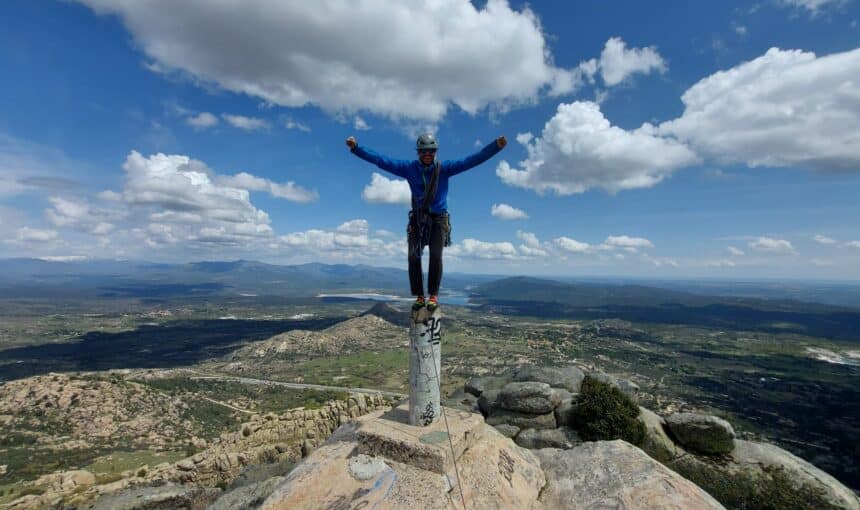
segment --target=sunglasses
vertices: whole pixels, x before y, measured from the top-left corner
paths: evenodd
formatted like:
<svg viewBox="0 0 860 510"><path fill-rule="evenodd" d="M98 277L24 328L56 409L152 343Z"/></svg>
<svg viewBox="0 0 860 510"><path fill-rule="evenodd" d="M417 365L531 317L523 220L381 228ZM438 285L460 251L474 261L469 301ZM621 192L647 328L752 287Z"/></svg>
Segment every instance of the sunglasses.
<svg viewBox="0 0 860 510"><path fill-rule="evenodd" d="M433 149L421 149L417 151L420 154L435 154L437 150Z"/></svg>

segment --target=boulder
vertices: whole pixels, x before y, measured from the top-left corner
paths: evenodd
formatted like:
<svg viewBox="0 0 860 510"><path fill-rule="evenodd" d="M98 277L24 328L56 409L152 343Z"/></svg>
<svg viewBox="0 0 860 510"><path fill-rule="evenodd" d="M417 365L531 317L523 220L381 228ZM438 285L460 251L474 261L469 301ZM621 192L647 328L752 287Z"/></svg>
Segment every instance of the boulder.
<svg viewBox="0 0 860 510"><path fill-rule="evenodd" d="M368 428L376 430L381 441L386 443L406 441L403 451L419 451L437 440L440 451L452 455L442 434L445 427L426 433L427 428L413 427L401 419L401 413L387 413L377 412L343 426L328 440L293 470L259 508L266 510L331 508L426 509L462 508L461 493L467 508L535 508L539 491L546 482L538 460L530 451L522 449L481 421L474 424L469 435L476 439L468 448L454 452L457 469L446 467L444 472L424 468L415 455L400 455L392 450L386 450L386 454L372 455L363 451L361 433ZM471 420L474 416L443 408L450 421ZM352 461L362 453L366 456L359 461ZM387 453L395 453L397 458L388 457Z"/></svg>
<svg viewBox="0 0 860 510"><path fill-rule="evenodd" d="M498 395L498 405L504 409L526 413L537 414L551 413L560 402L559 394L552 389L548 384L539 382L512 382L504 386Z"/></svg>
<svg viewBox="0 0 860 510"><path fill-rule="evenodd" d="M640 406L640 413L638 419L644 424L646 433L641 449L657 460L663 462L673 459L684 453L672 440L666 433L664 419L655 413L645 408Z"/></svg>
<svg viewBox="0 0 860 510"><path fill-rule="evenodd" d="M577 395L572 394L566 390L556 390L560 398L560 403L554 410L557 423L559 426L568 425L573 425L576 408L576 399Z"/></svg>
<svg viewBox="0 0 860 510"><path fill-rule="evenodd" d="M736 439L734 449L730 455L718 458L692 455L682 455L667 463L669 467L698 484L727 506L734 508L800 508L860 510L860 501L853 491L828 474L813 465L774 445Z"/></svg>
<svg viewBox="0 0 860 510"><path fill-rule="evenodd" d="M554 413L538 414L522 413L498 408L494 408L491 413L486 419L487 423L494 426L504 424L512 425L521 428L552 429L557 427Z"/></svg>
<svg viewBox="0 0 860 510"><path fill-rule="evenodd" d="M700 488L649 457L639 449L621 440L585 443L570 450L550 449L533 450L539 459L547 481L540 498L545 508L582 509L612 508L617 509L642 509L651 508L683 510L704 510L725 509L722 505Z"/></svg>
<svg viewBox="0 0 860 510"><path fill-rule="evenodd" d="M485 390L478 399L478 408L485 417L491 414L498 404L499 390Z"/></svg>
<svg viewBox="0 0 860 510"><path fill-rule="evenodd" d="M493 426L497 431L506 437L513 438L520 432L520 428L512 425L506 424L501 424Z"/></svg>
<svg viewBox="0 0 860 510"><path fill-rule="evenodd" d="M533 381L546 383L553 387L563 388L570 392L575 393L580 391L581 384L585 375L582 370L577 367L572 365L557 367L540 367L532 365L528 365L518 369L514 377L514 381Z"/></svg>
<svg viewBox="0 0 860 510"><path fill-rule="evenodd" d="M695 413L676 413L666 418L665 422L672 435L685 449L704 454L723 454L730 453L734 448L735 433L731 425L726 421L715 416Z"/></svg>
<svg viewBox="0 0 860 510"><path fill-rule="evenodd" d="M473 377L466 382L464 386L464 391L475 396L476 397L480 397L483 392L486 388L485 386L484 379L480 377Z"/></svg>
<svg viewBox="0 0 860 510"><path fill-rule="evenodd" d="M258 482L238 487L228 492L216 500L207 510L245 510L251 508L258 508L273 491L279 485L284 481L285 477L281 476L277 476Z"/></svg>
<svg viewBox="0 0 860 510"><path fill-rule="evenodd" d="M515 442L520 446L530 449L552 448L565 449L569 449L582 443L576 431L568 427L563 426L555 429L540 429L542 430L528 428L521 431L516 437Z"/></svg>
<svg viewBox="0 0 860 510"><path fill-rule="evenodd" d="M466 392L462 389L457 389L445 398L444 405L469 412L479 412L477 402L478 398L474 395Z"/></svg>

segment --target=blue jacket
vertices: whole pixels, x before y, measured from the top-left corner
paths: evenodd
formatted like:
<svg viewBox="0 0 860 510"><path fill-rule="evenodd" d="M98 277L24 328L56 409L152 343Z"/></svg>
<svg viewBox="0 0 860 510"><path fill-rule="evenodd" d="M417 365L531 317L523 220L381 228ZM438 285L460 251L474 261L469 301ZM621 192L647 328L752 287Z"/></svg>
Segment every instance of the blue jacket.
<svg viewBox="0 0 860 510"><path fill-rule="evenodd" d="M394 160L363 147L357 146L351 151L357 156L375 165L381 169L407 180L411 190L413 203L422 204L424 199L425 179L428 185L435 165L425 166L417 160ZM431 205L430 210L433 214L447 212L447 198L449 178L485 162L501 150L495 140L480 151L461 160L450 160L441 162L438 186L434 201Z"/></svg>

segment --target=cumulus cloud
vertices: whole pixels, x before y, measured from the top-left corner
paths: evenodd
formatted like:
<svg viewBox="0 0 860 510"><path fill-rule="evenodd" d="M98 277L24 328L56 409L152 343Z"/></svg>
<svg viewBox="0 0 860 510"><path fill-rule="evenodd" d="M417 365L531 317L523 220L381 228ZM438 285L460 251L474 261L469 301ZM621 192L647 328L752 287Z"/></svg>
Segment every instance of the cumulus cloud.
<svg viewBox="0 0 860 510"><path fill-rule="evenodd" d="M632 237L625 235L619 236L608 236L602 245L609 247L626 249L629 251L633 251L644 248L652 248L654 245L650 240L638 237Z"/></svg>
<svg viewBox="0 0 860 510"><path fill-rule="evenodd" d="M353 124L354 129L361 131L365 131L370 129L370 127L363 118L359 116L355 116Z"/></svg>
<svg viewBox="0 0 860 510"><path fill-rule="evenodd" d="M365 201L373 203L396 204L411 205L411 192L407 181L400 179L389 179L379 173L373 172L371 178L371 182L363 188L362 196Z"/></svg>
<svg viewBox="0 0 860 510"><path fill-rule="evenodd" d="M307 133L311 133L311 128L304 124L299 122L292 119L287 119L284 124L287 129L295 129Z"/></svg>
<svg viewBox="0 0 860 510"><path fill-rule="evenodd" d="M590 252L593 248L589 243L581 242L571 238L563 236L553 240L556 246L561 249L568 252L581 254Z"/></svg>
<svg viewBox="0 0 860 510"><path fill-rule="evenodd" d="M202 112L196 115L192 115L186 118L186 122L193 127L197 129L204 129L216 126L219 122L218 117L211 113L207 112Z"/></svg>
<svg viewBox="0 0 860 510"><path fill-rule="evenodd" d="M661 124L654 133L674 136L688 143L698 152L725 163L744 163L751 167L777 167L796 166L822 170L860 170L857 130L860 125L860 109L856 106L860 93L860 49L818 57L810 52L772 48L758 58L704 78L685 92L682 97L685 109L681 117Z"/></svg>
<svg viewBox="0 0 860 510"><path fill-rule="evenodd" d="M664 73L667 69L666 63L654 47L638 48L627 48L625 43L620 37L611 37L606 43L597 65L587 64L586 69L599 69L604 82L607 86L617 85L636 73L648 74L654 71Z"/></svg>
<svg viewBox="0 0 860 510"><path fill-rule="evenodd" d="M653 135L647 127L628 131L612 125L602 114L598 104L591 102L576 102L568 104L560 104L555 115L544 126L541 136L533 140L522 136L529 156L514 169L507 161L500 162L496 170L497 175L507 184L534 190L540 193L551 191L564 195L584 192L592 188L600 188L613 193L622 190L653 186L679 169L697 162L698 158L691 150L677 141Z"/></svg>
<svg viewBox="0 0 860 510"><path fill-rule="evenodd" d="M269 128L270 126L269 122L263 119L254 117L249 117L240 115L228 114L225 113L221 115L228 123L234 127L247 131L265 130Z"/></svg>
<svg viewBox="0 0 860 510"><path fill-rule="evenodd" d="M537 16L527 8L515 12L505 0L491 0L480 10L467 0L442 0L431 2L344 2L332 0L313 2L273 2L266 0L230 0L214 3L204 0L171 1L167 0L78 0L101 14L118 15L141 49L160 71L182 71L205 83L214 83L225 89L254 96L277 105L293 107L315 104L332 113L367 111L397 119L440 120L452 103L471 114L491 104L503 108L535 101L542 90L552 94L569 93L577 86L577 74L555 66Z"/></svg>
<svg viewBox="0 0 860 510"><path fill-rule="evenodd" d="M493 204L491 208L491 215L503 220L509 220L526 219L530 216L524 211L506 204L502 203L503 204Z"/></svg>
<svg viewBox="0 0 860 510"><path fill-rule="evenodd" d="M742 256L744 255L744 251L738 248L733 246L729 246L727 249L731 255L738 256Z"/></svg>
<svg viewBox="0 0 860 510"><path fill-rule="evenodd" d="M716 260L713 260L706 262L706 266L711 267L721 268L726 267L735 267L736 263L729 259L720 259Z"/></svg>
<svg viewBox="0 0 860 510"><path fill-rule="evenodd" d="M518 248L519 252L525 257L545 257L549 255L548 250L542 244L534 233L523 231L517 231L516 235L522 243Z"/></svg>
<svg viewBox="0 0 860 510"><path fill-rule="evenodd" d="M55 240L58 236L58 232L56 230L44 229L39 229L27 227L22 227L17 229L16 234L16 240L20 242L46 242Z"/></svg>
<svg viewBox="0 0 860 510"><path fill-rule="evenodd" d="M837 242L833 239L829 237L819 234L818 234L813 237L814 241L820 244L827 245L831 245L836 243Z"/></svg>
<svg viewBox="0 0 860 510"><path fill-rule="evenodd" d="M786 240L777 239L766 237L758 237L757 239L750 242L748 244L751 249L762 252L766 252L776 254L794 254L796 252L792 244Z"/></svg>
<svg viewBox="0 0 860 510"><path fill-rule="evenodd" d="M314 201L318 199L318 193L315 191L308 190L290 181L284 184L276 183L270 180L258 177L244 172L231 176L219 176L217 179L218 183L228 186L255 191L261 191L266 192L277 198L282 198L295 202L306 203Z"/></svg>
<svg viewBox="0 0 860 510"><path fill-rule="evenodd" d="M96 235L106 235L114 229L113 222L122 217L121 211L96 208L84 201L72 200L57 196L48 198L53 206L45 211L45 215L49 222L58 227L69 227Z"/></svg>
<svg viewBox="0 0 860 510"><path fill-rule="evenodd" d="M805 9L810 15L814 17L829 6L834 6L844 2L844 0L779 0L779 4L788 7L800 9Z"/></svg>
<svg viewBox="0 0 860 510"><path fill-rule="evenodd" d="M468 238L459 243L453 245L445 251L454 257L490 260L494 259L503 260L515 260L521 258L520 254L512 243L508 242L489 242Z"/></svg>
<svg viewBox="0 0 860 510"><path fill-rule="evenodd" d="M288 248L298 253L310 255L314 259L330 259L332 254L342 258L346 255L371 260L381 258L389 259L406 255L406 240L397 240L393 241L385 239L393 236L378 232L376 236L371 236L369 222L364 219L355 219L343 223L333 230L315 229L289 233L280 237L280 241Z"/></svg>
<svg viewBox="0 0 860 510"><path fill-rule="evenodd" d="M860 249L860 241L852 241L845 243L845 246L848 247Z"/></svg>

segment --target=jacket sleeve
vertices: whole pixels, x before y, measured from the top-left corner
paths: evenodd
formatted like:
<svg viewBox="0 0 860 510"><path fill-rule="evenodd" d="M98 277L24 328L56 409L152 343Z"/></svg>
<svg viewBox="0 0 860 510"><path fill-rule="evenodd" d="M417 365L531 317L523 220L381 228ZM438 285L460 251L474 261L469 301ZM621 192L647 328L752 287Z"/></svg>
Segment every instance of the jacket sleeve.
<svg viewBox="0 0 860 510"><path fill-rule="evenodd" d="M395 160L379 154L367 148L356 146L351 152L360 158L375 165L379 168L390 173L402 178L407 178L407 171L412 162L405 160Z"/></svg>
<svg viewBox="0 0 860 510"><path fill-rule="evenodd" d="M496 141L494 140L478 152L463 159L459 160L453 160L445 161L442 165L442 170L446 172L449 176L453 176L470 169L486 161L496 154L501 151Z"/></svg>

